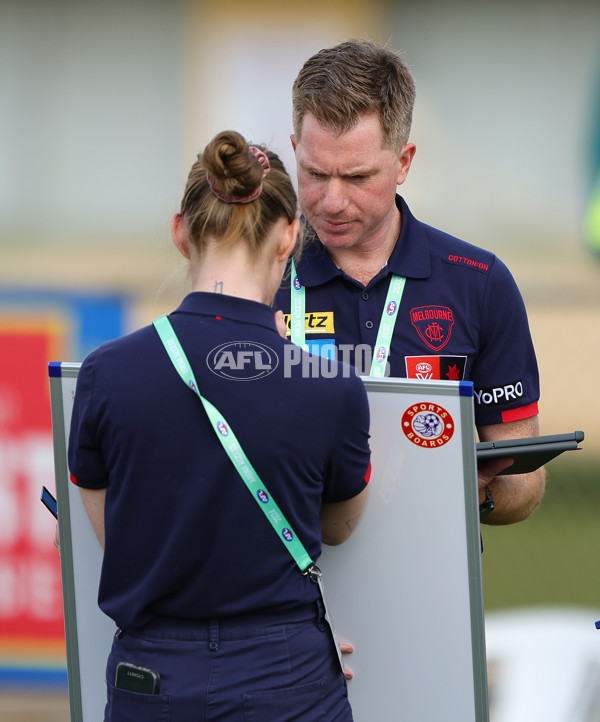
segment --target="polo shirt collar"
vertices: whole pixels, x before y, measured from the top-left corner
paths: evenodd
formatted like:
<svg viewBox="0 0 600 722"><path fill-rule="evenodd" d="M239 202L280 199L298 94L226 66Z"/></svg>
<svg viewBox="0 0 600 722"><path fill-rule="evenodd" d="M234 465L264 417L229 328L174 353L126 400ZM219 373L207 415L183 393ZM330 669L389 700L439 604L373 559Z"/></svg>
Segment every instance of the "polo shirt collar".
<svg viewBox="0 0 600 722"><path fill-rule="evenodd" d="M385 269L385 275L390 272L403 276L413 278L427 278L430 274L430 268L429 247L424 225L414 218L403 198L397 194L395 203L401 212L402 220L401 230L396 244ZM303 286L310 287L324 284L343 273L335 264L326 252L323 246L316 235L309 239L297 269L300 282Z"/></svg>
<svg viewBox="0 0 600 722"><path fill-rule="evenodd" d="M429 247L425 226L413 216L403 198L397 194L395 203L401 212L402 222L400 234L393 251L388 261L387 267L392 273L409 278L427 278L431 274Z"/></svg>
<svg viewBox="0 0 600 722"><path fill-rule="evenodd" d="M197 314L224 318L231 320L263 326L271 330L277 331L274 319L273 309L267 305L254 301L226 295L204 292L192 292L185 297L175 313Z"/></svg>

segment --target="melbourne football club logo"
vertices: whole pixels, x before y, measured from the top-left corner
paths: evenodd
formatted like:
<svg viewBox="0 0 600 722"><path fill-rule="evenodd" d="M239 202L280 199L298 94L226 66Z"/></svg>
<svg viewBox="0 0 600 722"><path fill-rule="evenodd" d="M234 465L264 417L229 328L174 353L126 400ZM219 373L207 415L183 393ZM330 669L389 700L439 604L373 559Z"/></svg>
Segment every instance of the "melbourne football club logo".
<svg viewBox="0 0 600 722"><path fill-rule="evenodd" d="M402 419L402 429L407 439L416 445L425 448L436 448L444 445L450 441L454 433L455 424L452 417L446 409L435 403L424 402L411 405L404 413Z"/></svg>
<svg viewBox="0 0 600 722"><path fill-rule="evenodd" d="M436 351L440 350L449 342L454 322L454 317L452 309L444 306L431 305L411 309L410 314L411 321L421 339L425 342L427 346Z"/></svg>

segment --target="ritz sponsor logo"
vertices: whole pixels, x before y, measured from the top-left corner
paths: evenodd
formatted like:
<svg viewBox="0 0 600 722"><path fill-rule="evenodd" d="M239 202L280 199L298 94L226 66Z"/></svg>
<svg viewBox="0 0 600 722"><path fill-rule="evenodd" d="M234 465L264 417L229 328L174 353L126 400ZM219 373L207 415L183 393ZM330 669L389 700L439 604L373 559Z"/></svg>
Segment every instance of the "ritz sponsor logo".
<svg viewBox="0 0 600 722"><path fill-rule="evenodd" d="M209 369L216 375L229 380L237 380L244 381L260 379L274 372L279 364L279 359L274 350L264 344L253 342L228 342L212 349L207 356L206 362Z"/></svg>
<svg viewBox="0 0 600 722"><path fill-rule="evenodd" d="M305 313L305 333L310 334L335 334L334 319L334 311L327 311L325 312L311 312ZM284 319L286 324L288 337L291 333L291 314L284 314Z"/></svg>
<svg viewBox="0 0 600 722"><path fill-rule="evenodd" d="M424 402L411 405L403 414L401 426L404 434L411 443L424 448L436 448L446 445L452 438L454 433L455 425L452 417L446 409L435 403Z"/></svg>

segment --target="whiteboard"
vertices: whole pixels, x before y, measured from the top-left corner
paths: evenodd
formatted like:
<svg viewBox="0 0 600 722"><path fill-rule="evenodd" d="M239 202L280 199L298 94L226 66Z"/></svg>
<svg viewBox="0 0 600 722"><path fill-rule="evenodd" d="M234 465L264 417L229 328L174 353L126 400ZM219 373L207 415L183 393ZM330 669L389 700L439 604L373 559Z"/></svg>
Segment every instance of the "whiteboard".
<svg viewBox="0 0 600 722"><path fill-rule="evenodd" d="M61 573L62 577L70 716L71 722L97 722L103 719L106 700L105 674L107 661L116 627L113 621L99 609L97 599L103 551L87 517L78 489L69 479L67 456L68 439L79 363L50 363L49 368L53 437L60 544Z"/></svg>
<svg viewBox="0 0 600 722"><path fill-rule="evenodd" d="M371 412L372 471L368 504L355 534L340 547L325 547L321 559L326 598L339 641L350 641L356 650L346 663L355 673L348 686L355 722L382 720L488 722L486 665L472 383L468 382L423 381L365 378ZM79 364L54 363L49 368L61 555L71 722L96 722L101 719L106 699L105 667L116 625L96 606L102 551L87 518L77 488L68 481L67 443ZM446 440L427 431L427 415L436 416L436 409L444 412ZM425 429L423 437L413 430L417 418Z"/></svg>
<svg viewBox="0 0 600 722"><path fill-rule="evenodd" d="M365 379L371 412L372 474L367 508L354 534L340 547L325 547L319 563L323 573L326 598L339 640L352 643L356 650L346 662L355 674L347 686L356 722L380 720L486 722L488 718L487 684L472 383L394 379ZM418 409L417 413L426 414L442 407L454 421L453 437L440 447L435 440L410 439L406 434L407 410Z"/></svg>

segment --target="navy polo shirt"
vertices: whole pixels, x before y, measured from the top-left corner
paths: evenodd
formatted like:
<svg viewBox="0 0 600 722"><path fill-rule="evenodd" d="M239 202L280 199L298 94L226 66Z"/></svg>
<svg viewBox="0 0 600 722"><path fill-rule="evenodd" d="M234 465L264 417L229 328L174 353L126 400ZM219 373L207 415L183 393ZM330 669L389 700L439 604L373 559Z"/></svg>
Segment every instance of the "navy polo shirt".
<svg viewBox="0 0 600 722"><path fill-rule="evenodd" d="M106 544L99 591L99 606L123 628L140 628L155 616L196 620L292 608L316 600L319 588L302 575L230 461L215 434L199 398L182 382L153 327L149 326L99 347L85 359L78 376L69 443L69 463L72 480L81 487L106 490ZM345 501L364 490L369 463L367 397L362 380L351 370L336 363L337 374L308 374L297 356L310 357L277 334L271 307L223 295L192 292L169 318L194 372L200 391L224 416L261 479L314 561L321 553L320 503Z"/></svg>
<svg viewBox="0 0 600 722"><path fill-rule="evenodd" d="M514 280L507 268L494 254L455 238L415 219L402 197L397 196L396 202L402 217L401 231L395 247L385 267L365 286L347 275L335 265L316 236L310 237L297 269L298 279L305 288L306 340L310 350L355 364L361 374L369 374L371 359L392 273L407 278L399 309L389 355L389 375L402 378L455 380L473 380L476 424L483 425L512 421L536 415L538 411L539 385L537 365L523 300ZM289 329L290 289L288 280L279 291L274 306L284 311Z"/></svg>

